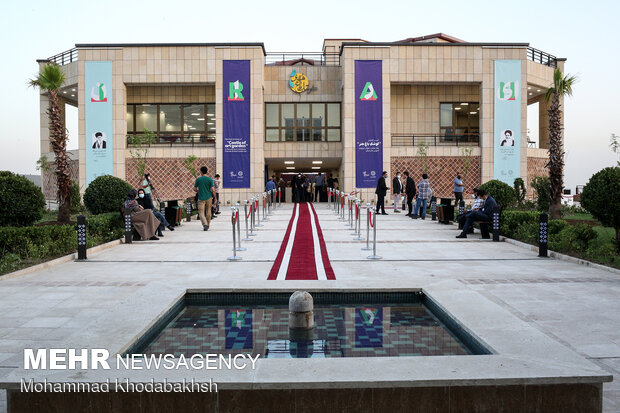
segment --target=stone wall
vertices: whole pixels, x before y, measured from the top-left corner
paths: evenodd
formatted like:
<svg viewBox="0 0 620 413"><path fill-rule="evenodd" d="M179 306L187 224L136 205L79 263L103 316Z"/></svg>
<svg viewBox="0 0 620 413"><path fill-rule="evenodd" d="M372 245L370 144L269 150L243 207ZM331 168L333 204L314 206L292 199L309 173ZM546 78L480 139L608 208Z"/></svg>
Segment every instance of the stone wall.
<svg viewBox="0 0 620 413"><path fill-rule="evenodd" d="M453 180L459 172L463 177L465 185L465 191L469 192L481 183L480 160L479 156L471 158L471 165L467 175L463 175L463 157L450 157L446 156L432 157L427 157L429 181L434 191L434 195L438 197L453 197ZM423 170L423 158L415 156L402 156L391 158L389 175L390 181L387 185L391 187L391 181L397 172L409 171L410 175L416 183L420 181Z"/></svg>
<svg viewBox="0 0 620 413"><path fill-rule="evenodd" d="M527 162L527 182L525 182L527 191L527 196L532 198L533 194L533 190L530 184L531 180L536 176L548 176L549 172L546 166L549 158L529 157L528 155Z"/></svg>
<svg viewBox="0 0 620 413"><path fill-rule="evenodd" d="M160 200L179 199L183 199L194 195L193 186L195 178L190 173L184 166L184 158L147 158L147 166L146 170L150 175L152 183L155 188L156 195ZM137 176L136 167L136 161L131 158L126 158L126 173L125 180L133 186L137 188L141 185L143 178ZM194 166L198 171L201 166L207 166L211 177L215 174L216 158L199 158L194 162Z"/></svg>

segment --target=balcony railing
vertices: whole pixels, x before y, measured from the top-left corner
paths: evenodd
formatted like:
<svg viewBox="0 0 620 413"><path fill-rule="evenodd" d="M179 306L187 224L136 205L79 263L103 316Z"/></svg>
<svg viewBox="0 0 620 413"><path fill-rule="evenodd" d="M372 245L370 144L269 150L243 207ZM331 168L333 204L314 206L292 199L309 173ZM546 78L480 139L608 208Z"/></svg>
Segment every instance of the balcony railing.
<svg viewBox="0 0 620 413"><path fill-rule="evenodd" d="M265 61L265 65L287 66L298 65L321 66L340 66L340 57L339 53L334 53L312 52L307 53L285 52L274 52L266 54Z"/></svg>
<svg viewBox="0 0 620 413"><path fill-rule="evenodd" d="M211 147L215 146L215 137L212 135L190 136L171 135L155 137L155 140L151 146L188 146L194 147L195 146L203 146ZM127 147L133 147L131 140L131 134L127 138Z"/></svg>
<svg viewBox="0 0 620 413"><path fill-rule="evenodd" d="M74 62L78 60L78 48L74 48L53 56L47 59L48 61L56 64L60 66Z"/></svg>
<svg viewBox="0 0 620 413"><path fill-rule="evenodd" d="M533 62L542 64L550 67L557 68L557 58L554 56L547 53L531 47L527 47L527 58Z"/></svg>
<svg viewBox="0 0 620 413"><path fill-rule="evenodd" d="M479 146L479 133L465 133L463 134L425 134L403 135L392 135L391 146L418 146L422 144L430 146Z"/></svg>

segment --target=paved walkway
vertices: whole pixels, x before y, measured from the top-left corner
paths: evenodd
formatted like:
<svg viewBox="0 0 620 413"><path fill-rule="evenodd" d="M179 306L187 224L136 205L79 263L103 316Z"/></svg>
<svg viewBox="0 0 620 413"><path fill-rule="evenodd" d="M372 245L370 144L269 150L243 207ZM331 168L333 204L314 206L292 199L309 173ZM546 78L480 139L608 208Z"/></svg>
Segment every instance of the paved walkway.
<svg viewBox="0 0 620 413"><path fill-rule="evenodd" d="M479 238L479 234L464 240L455 240L456 227L440 225L430 220L412 220L398 213L378 217L377 253L384 258L379 261L367 260L369 252L360 250L365 242L353 241L352 233L324 203L315 206L336 280L267 280L291 217L292 207L285 204L258 229L252 242L243 243L242 261L231 263L225 259L232 254L230 212L224 212L214 221L209 232L203 232L199 221L186 222L174 232L166 231L161 241L150 241L118 246L90 255L87 262L69 262L23 276L0 281L2 296L0 303L0 379L21 364L23 348L108 348L112 353L121 350L188 288L343 288L422 288L431 283L451 282L491 300L552 338L564 344L614 375L616 381L604 384L604 411L620 412L620 275L563 261L537 258L534 252L503 242L497 243Z"/></svg>

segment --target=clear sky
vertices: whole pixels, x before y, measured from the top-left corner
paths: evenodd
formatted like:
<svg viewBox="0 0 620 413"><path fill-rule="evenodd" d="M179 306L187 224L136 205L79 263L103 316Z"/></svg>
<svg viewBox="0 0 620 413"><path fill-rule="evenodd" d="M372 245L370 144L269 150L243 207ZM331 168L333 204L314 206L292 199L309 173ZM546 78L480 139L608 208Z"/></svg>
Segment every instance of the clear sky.
<svg viewBox="0 0 620 413"><path fill-rule="evenodd" d="M505 2L476 0L429 2L407 1L326 1L322 0L304 1L139 1L54 1L4 2L0 9L0 39L4 61L0 70L5 81L0 101L0 169L23 173L36 173L35 164L40 155L39 142L39 107L38 92L25 86L27 79L34 76L37 70L36 59L46 58L71 48L77 43L182 42L264 42L267 52L321 51L323 38L361 38L371 41L391 41L440 32L471 42L527 42L533 47L567 59L566 72L580 76L573 96L565 101L566 187L573 189L578 184L585 184L592 174L603 167L614 165L618 157L609 150L610 133L620 134L620 110L616 101L620 93L617 19L620 14L620 1L525 1ZM69 119L72 141L69 147L75 147L75 113Z"/></svg>

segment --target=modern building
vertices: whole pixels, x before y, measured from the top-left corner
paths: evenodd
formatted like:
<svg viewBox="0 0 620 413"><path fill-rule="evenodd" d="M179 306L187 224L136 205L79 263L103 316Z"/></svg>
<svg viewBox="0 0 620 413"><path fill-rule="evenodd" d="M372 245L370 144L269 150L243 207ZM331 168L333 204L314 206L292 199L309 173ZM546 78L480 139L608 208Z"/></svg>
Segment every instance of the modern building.
<svg viewBox="0 0 620 413"><path fill-rule="evenodd" d="M233 202L263 190L266 175L318 171L338 177L341 189L371 197L382 169L391 173L407 170L417 179L426 170L437 195L451 195L454 175L462 173L468 190L495 177L511 184L519 176L527 183L533 176L545 174L548 116L544 93L553 80L554 68L563 69L564 60L533 48L527 43L469 43L441 33L380 44L359 39L324 39L322 53L267 53L262 43L122 44L83 44L37 63L55 62L63 68L68 79L60 94L62 105L77 105L79 116L79 156L74 161L74 174L83 189L96 175L111 174L138 185L134 139L151 130L153 138L146 154L148 169L161 199L182 199L192 194L193 177L185 166L187 157L196 156L195 167L207 165L211 175L218 173L223 177L222 199ZM41 153L51 158L47 117L48 97L41 93ZM527 106L539 103L538 142L531 142L527 135ZM44 179L49 193L53 179Z"/></svg>

